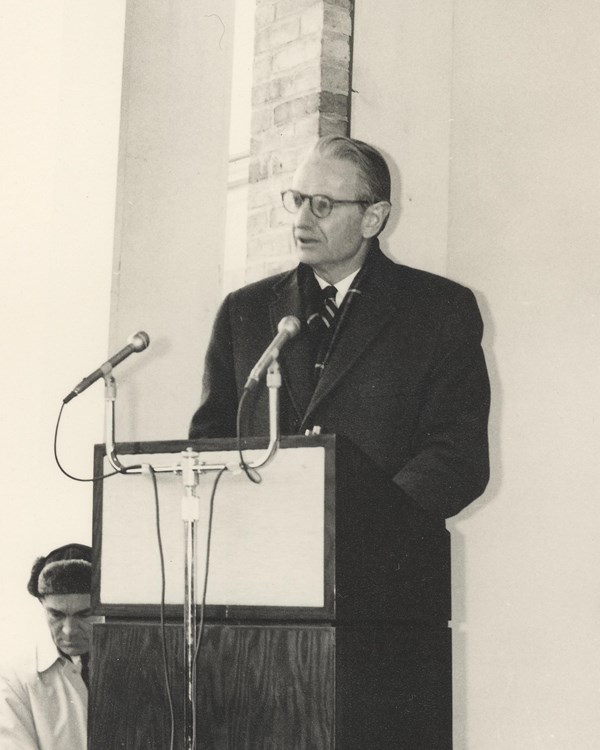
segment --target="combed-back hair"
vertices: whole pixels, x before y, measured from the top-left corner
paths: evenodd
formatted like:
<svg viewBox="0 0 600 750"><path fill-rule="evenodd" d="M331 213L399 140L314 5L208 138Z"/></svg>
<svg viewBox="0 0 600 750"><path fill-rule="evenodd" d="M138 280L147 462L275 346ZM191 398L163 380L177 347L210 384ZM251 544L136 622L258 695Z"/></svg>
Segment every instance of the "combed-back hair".
<svg viewBox="0 0 600 750"><path fill-rule="evenodd" d="M356 166L362 179L365 194L361 197L372 203L383 201L390 202L391 192L391 178L388 166L381 153L373 147L363 141L340 135L331 135L320 138L311 151L325 158L333 158L351 162Z"/></svg>

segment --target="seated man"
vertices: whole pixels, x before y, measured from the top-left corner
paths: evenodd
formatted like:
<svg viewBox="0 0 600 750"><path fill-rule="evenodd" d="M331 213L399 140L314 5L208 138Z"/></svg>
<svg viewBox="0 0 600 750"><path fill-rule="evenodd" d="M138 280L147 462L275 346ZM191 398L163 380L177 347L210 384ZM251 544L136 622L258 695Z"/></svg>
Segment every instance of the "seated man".
<svg viewBox="0 0 600 750"><path fill-rule="evenodd" d="M16 661L8 668L3 668L0 677L0 747L18 750L87 750L87 683L89 670L88 666L92 618L90 612L91 568L91 547L79 544L67 544L34 561L27 590L39 600L44 609L50 635L38 643L25 658Z"/></svg>

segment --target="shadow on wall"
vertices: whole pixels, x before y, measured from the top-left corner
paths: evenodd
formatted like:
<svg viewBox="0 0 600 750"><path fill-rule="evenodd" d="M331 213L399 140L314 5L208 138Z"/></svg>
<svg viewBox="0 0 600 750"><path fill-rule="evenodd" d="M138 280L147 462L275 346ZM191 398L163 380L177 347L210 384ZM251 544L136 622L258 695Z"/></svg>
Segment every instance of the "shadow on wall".
<svg viewBox="0 0 600 750"><path fill-rule="evenodd" d="M482 292L474 290L484 323L483 349L485 353L491 388L491 405L489 425L490 463L490 481L484 494L447 523L452 539L452 611L453 633L453 692L454 736L455 748L468 749L467 731L468 719L467 695L468 627L468 613L466 609L466 591L468 583L467 537L458 529L458 524L468 520L488 504L498 497L502 481L502 471L500 447L500 437L502 406L502 393L499 370L493 347L495 332L494 320L485 296Z"/></svg>

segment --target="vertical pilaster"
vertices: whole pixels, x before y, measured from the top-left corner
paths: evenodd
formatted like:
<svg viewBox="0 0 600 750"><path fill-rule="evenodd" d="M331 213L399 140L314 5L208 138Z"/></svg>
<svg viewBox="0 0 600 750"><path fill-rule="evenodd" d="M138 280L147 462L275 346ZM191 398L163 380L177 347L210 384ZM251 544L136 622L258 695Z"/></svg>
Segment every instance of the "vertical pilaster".
<svg viewBox="0 0 600 750"><path fill-rule="evenodd" d="M306 150L319 136L331 133L347 134L349 128L350 79L352 24L352 0L257 0L252 111L248 229L247 281L253 280L289 267L295 262L290 250L289 231L279 193L289 185L293 173Z"/></svg>

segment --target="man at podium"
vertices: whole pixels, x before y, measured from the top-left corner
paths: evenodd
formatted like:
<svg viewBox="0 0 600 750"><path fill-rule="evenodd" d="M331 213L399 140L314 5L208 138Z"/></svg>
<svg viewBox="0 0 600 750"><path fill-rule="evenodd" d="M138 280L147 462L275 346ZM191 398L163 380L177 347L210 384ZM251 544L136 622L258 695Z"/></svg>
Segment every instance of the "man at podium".
<svg viewBox="0 0 600 750"><path fill-rule="evenodd" d="M276 334L280 320L292 315L300 321L281 350L281 434L333 433L352 443L375 471L377 488L349 506L356 518L346 519L344 531L358 560L349 584L361 579L355 622L351 614L339 633L361 658L350 658L340 672L343 685L366 686L366 695L344 692L341 747L425 747L437 750L452 748L450 597L450 543L444 520L462 510L485 490L489 474L487 428L490 396L487 372L481 345L483 323L472 291L450 280L394 262L382 252L378 239L392 210L390 170L381 154L367 143L341 136L321 137L301 163L281 201L290 215L293 243L299 263L293 270L250 284L226 296L218 312L206 356L201 403L191 421L190 438L234 437L239 400L246 389L241 432L245 436L266 436L269 432L267 389L247 377ZM374 610L380 622L363 627Z"/></svg>
<svg viewBox="0 0 600 750"><path fill-rule="evenodd" d="M303 434L314 429L347 437L369 456L396 485L426 512L443 519L456 514L484 491L488 478L487 422L489 407L489 383L481 346L482 322L474 296L469 290L449 280L392 262L380 249L378 238L390 215L391 178L386 162L378 151L362 142L339 135L321 138L296 171L290 190L283 191L282 200L291 217L293 242L300 264L293 270L251 284L227 296L218 312L206 357L201 404L191 420L190 438L235 436L237 405L250 371L272 339L282 318L293 315L301 321L300 333L283 347L280 358L283 381L281 392L281 434ZM261 388L244 424L245 435L268 435L267 389Z"/></svg>

